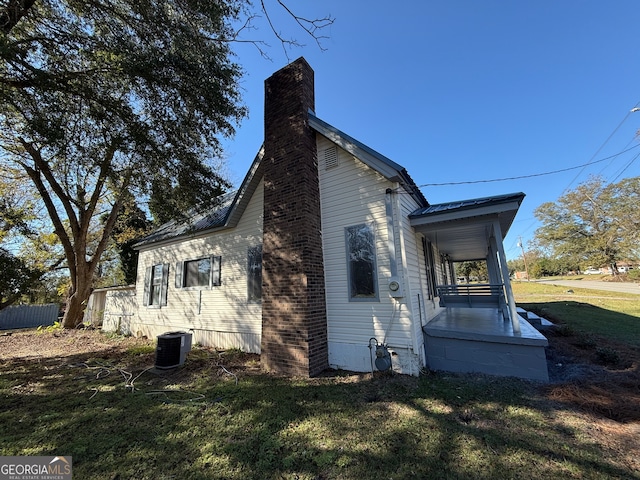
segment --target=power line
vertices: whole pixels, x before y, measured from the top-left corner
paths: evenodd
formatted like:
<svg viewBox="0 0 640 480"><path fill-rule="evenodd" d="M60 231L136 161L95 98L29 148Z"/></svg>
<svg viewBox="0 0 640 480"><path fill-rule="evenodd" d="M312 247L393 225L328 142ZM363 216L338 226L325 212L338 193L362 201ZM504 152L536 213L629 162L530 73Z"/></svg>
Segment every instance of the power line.
<svg viewBox="0 0 640 480"><path fill-rule="evenodd" d="M434 183L418 185L418 188L426 187L439 186L464 185L468 184L489 183L514 180L531 178L556 174L587 167L587 166L606 161L639 147L640 143L627 149L610 156L594 161L590 161L584 164L553 171L527 175L481 180L456 182Z"/></svg>
<svg viewBox="0 0 640 480"><path fill-rule="evenodd" d="M631 114L640 111L639 105L640 105L639 101L631 110L629 110L622 120L618 125L597 150L593 155L588 163L584 165L584 167L571 181L563 191L561 195L568 191L571 186L582 173L587 166L592 164L597 163L592 161L605 146L609 141L625 122Z"/></svg>
<svg viewBox="0 0 640 480"><path fill-rule="evenodd" d="M614 183L638 158L640 155L640 153L636 154L618 174L610 183Z"/></svg>

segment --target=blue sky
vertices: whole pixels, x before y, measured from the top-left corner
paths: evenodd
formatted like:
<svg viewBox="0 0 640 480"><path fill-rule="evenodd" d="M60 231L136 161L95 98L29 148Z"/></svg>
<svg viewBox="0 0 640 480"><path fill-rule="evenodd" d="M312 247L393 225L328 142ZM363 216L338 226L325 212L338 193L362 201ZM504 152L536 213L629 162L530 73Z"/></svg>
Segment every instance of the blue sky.
<svg viewBox="0 0 640 480"><path fill-rule="evenodd" d="M593 0L539 0L528 2L488 0L417 0L400 2L351 0L291 1L287 3L301 15L313 18L331 14L336 22L325 32L324 53L271 3L274 21L285 36L293 36L307 45L289 52L291 60L303 55L315 71L316 115L405 167L418 185L479 181L539 174L594 162L585 168L526 179L420 188L431 203L436 203L523 191L527 196L504 244L509 259L522 255L516 244L520 235L526 245L539 225L532 212L542 203L555 200L568 188L573 188L592 175L601 175L610 182L640 175L639 147L607 161L597 161L639 144L634 134L640 129L640 113L629 113L640 101L640 3L636 0L597 1ZM242 86L250 116L242 122L234 139L225 143L228 167L232 180L239 185L263 139L263 80L288 62L281 48L263 24L255 38L269 38L271 61L263 59L252 45L238 44L235 49L246 72Z"/></svg>

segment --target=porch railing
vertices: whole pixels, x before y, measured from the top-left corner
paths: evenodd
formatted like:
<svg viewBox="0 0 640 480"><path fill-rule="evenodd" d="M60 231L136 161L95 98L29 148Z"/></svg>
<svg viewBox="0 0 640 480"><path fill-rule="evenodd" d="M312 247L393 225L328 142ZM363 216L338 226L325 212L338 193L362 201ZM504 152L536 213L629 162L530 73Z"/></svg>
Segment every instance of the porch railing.
<svg viewBox="0 0 640 480"><path fill-rule="evenodd" d="M501 310L506 319L508 315L507 303L505 297L503 284L467 284L463 285L443 285L437 286L437 290L439 297L440 307L492 308L497 308Z"/></svg>

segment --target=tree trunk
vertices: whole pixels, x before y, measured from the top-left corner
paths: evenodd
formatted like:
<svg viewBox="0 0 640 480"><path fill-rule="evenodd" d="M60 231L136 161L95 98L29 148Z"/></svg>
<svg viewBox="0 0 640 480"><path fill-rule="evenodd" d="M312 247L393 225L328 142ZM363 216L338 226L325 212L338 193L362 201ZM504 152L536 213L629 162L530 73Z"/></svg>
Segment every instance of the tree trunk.
<svg viewBox="0 0 640 480"><path fill-rule="evenodd" d="M613 276L617 276L619 273L617 267L617 263L614 261L610 263L610 267L611 273Z"/></svg>
<svg viewBox="0 0 640 480"><path fill-rule="evenodd" d="M84 311L91 293L91 280L92 274L86 279L81 277L77 277L77 285L72 287L72 292L68 299L62 324L64 328L75 328L82 323Z"/></svg>

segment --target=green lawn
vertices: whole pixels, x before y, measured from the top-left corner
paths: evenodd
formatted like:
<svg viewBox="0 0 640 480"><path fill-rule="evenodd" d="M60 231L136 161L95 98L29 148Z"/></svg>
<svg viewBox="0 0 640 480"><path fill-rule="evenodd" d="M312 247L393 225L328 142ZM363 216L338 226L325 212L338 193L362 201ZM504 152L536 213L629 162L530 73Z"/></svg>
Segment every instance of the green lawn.
<svg viewBox="0 0 640 480"><path fill-rule="evenodd" d="M634 474L610 452L603 450L589 435L589 427L578 414L559 411L536 399L532 385L518 380L466 375L429 374L418 379L401 376L372 378L367 375L305 380L291 380L264 375L240 375L238 383L229 375L221 376L213 357L202 348L191 352L187 368L164 377L144 372L134 383L135 391L125 387L121 369L137 375L153 361L147 353L119 364L107 355L61 359L54 362L4 361L0 395L1 455L73 455L75 479L224 479L413 478L629 478Z"/></svg>
<svg viewBox="0 0 640 480"><path fill-rule="evenodd" d="M577 331L602 336L640 347L640 296L630 294L536 283L537 282L514 282L512 285L517 304L522 307L552 321L561 323Z"/></svg>
<svg viewBox="0 0 640 480"><path fill-rule="evenodd" d="M159 375L148 370L154 363L154 344L94 332L70 332L18 333L64 350L65 342L81 342L79 335L92 335L97 347L85 353L20 358L0 357L0 455L71 455L76 480L173 479L397 479L434 478L459 479L640 478L640 448L632 426L567 408L562 402L547 398L543 385L510 378L425 372L420 378L397 375L344 374L316 379L287 379L264 374L258 370L257 357L234 351L224 355L196 346L183 367ZM542 314L561 315L569 326L596 335L605 334L637 344L638 306L621 295L575 289L571 296L561 287L532 284L514 284L518 303L538 308Z"/></svg>

